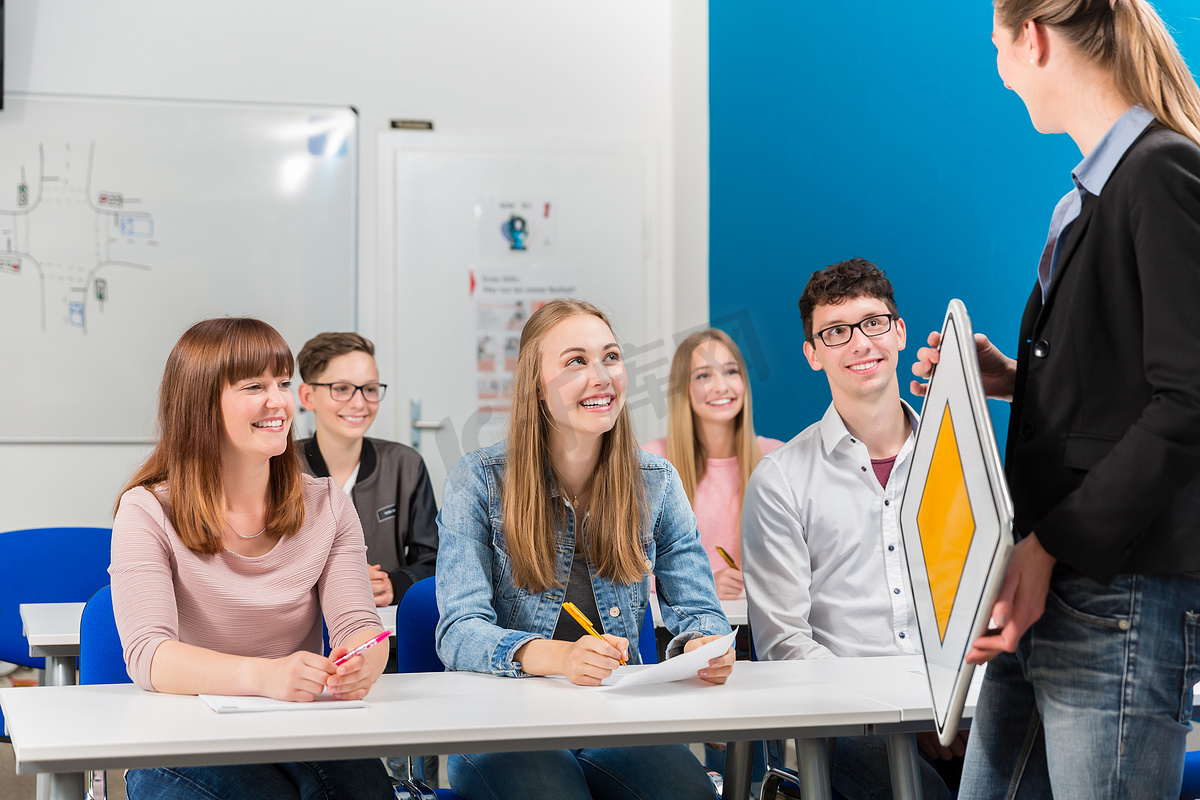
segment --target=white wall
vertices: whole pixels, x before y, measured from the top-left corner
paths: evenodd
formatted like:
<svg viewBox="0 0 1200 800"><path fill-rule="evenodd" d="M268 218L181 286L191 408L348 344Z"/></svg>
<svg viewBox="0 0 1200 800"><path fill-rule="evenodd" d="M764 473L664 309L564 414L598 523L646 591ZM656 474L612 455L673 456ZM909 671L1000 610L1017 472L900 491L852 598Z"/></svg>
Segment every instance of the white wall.
<svg viewBox="0 0 1200 800"><path fill-rule="evenodd" d="M353 105L360 112L360 330L372 337L390 308L381 306L377 293L375 136L392 118L433 119L438 132L502 135L543 134L650 142L662 155L663 257L674 283L674 308L663 309L679 327L697 324L707 317L707 3L702 0L609 0L603 4L541 0L415 2L411 0L354 0L340 4L310 0L211 0L200 4L155 0L30 0L6 5L6 90L80 95ZM108 525L116 492L146 452L145 447L102 445L0 445L0 530L49 525ZM394 437L398 411L379 415L378 434ZM381 363L391 361L391 343L379 342Z"/></svg>

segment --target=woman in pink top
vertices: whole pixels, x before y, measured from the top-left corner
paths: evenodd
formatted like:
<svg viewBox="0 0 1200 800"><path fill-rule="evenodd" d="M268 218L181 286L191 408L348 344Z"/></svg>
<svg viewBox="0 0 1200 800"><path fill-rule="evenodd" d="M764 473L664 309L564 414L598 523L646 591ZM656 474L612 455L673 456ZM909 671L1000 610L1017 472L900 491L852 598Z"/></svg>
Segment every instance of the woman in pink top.
<svg viewBox="0 0 1200 800"><path fill-rule="evenodd" d="M746 366L738 345L720 329L708 329L688 336L675 351L670 372L668 436L645 443L644 450L668 458L678 472L696 516L701 539L712 566L719 599L733 599L744 595L741 570L730 566L716 549L719 545L740 565L741 509L747 481L763 455L782 445L782 441L756 436L753 428L750 385L746 379Z"/></svg>
<svg viewBox="0 0 1200 800"><path fill-rule="evenodd" d="M198 322L183 335L168 358L159 398L159 443L122 493L114 521L111 572L114 609L129 674L142 689L179 694L255 695L304 702L326 692L340 699L362 699L384 668L389 649L375 647L337 667L333 660L382 631L370 589L361 524L350 501L331 481L302 475L290 430L295 405L290 386L294 360L285 341L272 327L258 320L227 318ZM365 760L131 770L126 777L128 798L392 798L391 784L378 758ZM329 658L321 654L323 616L334 648Z"/></svg>

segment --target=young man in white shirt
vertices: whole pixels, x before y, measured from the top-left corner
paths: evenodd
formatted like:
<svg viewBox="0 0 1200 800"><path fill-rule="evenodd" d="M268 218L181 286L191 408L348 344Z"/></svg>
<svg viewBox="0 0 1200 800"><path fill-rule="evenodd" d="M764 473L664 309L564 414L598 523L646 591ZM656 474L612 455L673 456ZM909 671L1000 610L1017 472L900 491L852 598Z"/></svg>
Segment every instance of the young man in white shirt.
<svg viewBox="0 0 1200 800"><path fill-rule="evenodd" d="M811 369L826 373L833 400L822 419L764 458L749 481L743 506L742 533L743 572L757 656L766 660L919 654L920 650L900 533L899 503L911 460L918 415L900 398L896 363L906 343L906 329L895 305L892 286L880 269L858 257L814 272L799 301L805 336L804 353ZM891 797L886 744L881 737L839 737L833 758L832 787L849 799ZM929 763L921 763L925 798L949 798L947 786ZM917 738L925 755L950 758L931 733ZM962 744L956 742L953 754L961 756Z"/></svg>

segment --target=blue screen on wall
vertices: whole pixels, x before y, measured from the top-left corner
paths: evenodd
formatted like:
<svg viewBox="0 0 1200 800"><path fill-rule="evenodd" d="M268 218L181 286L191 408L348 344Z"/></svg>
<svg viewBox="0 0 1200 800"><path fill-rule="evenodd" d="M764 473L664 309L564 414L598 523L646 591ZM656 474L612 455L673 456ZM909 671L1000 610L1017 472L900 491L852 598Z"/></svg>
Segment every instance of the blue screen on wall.
<svg viewBox="0 0 1200 800"><path fill-rule="evenodd" d="M915 353L929 331L940 328L950 298L963 299L975 327L1013 356L1020 316L1032 286L1054 205L1072 187L1070 172L1082 157L1069 136L1037 134L1019 97L1004 88L996 73L991 4L982 0L944 0L931 6L872 0L833 3L751 0L710 0L710 314L717 325L750 333L759 358L749 365L758 433L785 440L819 419L830 402L827 380L806 365L797 299L813 270L858 255L883 267L892 281L910 339L900 363L901 396L920 407L907 388ZM1156 4L1193 69L1200 63L1200 26L1194 0L1158 0ZM993 402L990 409L1002 444L1008 417L1007 404Z"/></svg>

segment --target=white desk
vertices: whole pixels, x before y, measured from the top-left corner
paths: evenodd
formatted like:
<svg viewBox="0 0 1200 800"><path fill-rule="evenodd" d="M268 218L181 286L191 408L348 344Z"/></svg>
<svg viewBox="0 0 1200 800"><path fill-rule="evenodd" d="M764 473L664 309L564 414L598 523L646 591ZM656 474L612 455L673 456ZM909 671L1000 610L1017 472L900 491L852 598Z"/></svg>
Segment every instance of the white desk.
<svg viewBox="0 0 1200 800"><path fill-rule="evenodd" d="M764 738L817 737L883 732L903 724L899 707L818 678L812 662L739 662L726 686L711 686L696 680L602 693L548 679L511 679L471 673L430 673L383 676L368 698L368 709L217 715L197 698L144 692L131 685L0 689L0 702L12 737L17 773L70 772L91 769L353 758L443 752L473 752L698 741L750 741ZM749 771L744 781L727 782L726 797L747 797ZM887 686L889 666L882 663L872 676L874 684ZM823 747L818 760L801 764L807 770L826 774ZM67 796L52 782L56 800Z"/></svg>
<svg viewBox="0 0 1200 800"><path fill-rule="evenodd" d="M19 611L22 621L24 634L29 642L30 657L45 657L47 682L51 686L70 685L76 683L76 661L79 654L80 624L85 602L69 603L48 603L20 604Z"/></svg>
<svg viewBox="0 0 1200 800"><path fill-rule="evenodd" d="M386 630L394 635L396 632L397 605L389 605L389 606L377 608L382 623Z"/></svg>
<svg viewBox="0 0 1200 800"><path fill-rule="evenodd" d="M722 609L731 626L745 625L748 621L747 600L743 597L736 599L719 601ZM656 627L665 627L663 621L656 592L652 593L650 599L649 605Z"/></svg>

